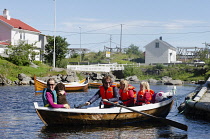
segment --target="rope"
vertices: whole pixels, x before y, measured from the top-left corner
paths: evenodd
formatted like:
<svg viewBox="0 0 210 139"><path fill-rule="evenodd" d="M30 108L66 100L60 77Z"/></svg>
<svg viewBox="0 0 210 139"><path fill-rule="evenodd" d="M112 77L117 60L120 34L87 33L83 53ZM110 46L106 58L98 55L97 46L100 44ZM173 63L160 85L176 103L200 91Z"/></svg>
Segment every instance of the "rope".
<svg viewBox="0 0 210 139"><path fill-rule="evenodd" d="M177 116L178 114L182 114L186 109L186 105L183 110L176 115ZM191 99L187 100L185 100L185 104L187 104Z"/></svg>
<svg viewBox="0 0 210 139"><path fill-rule="evenodd" d="M191 99L188 99L184 101L185 103L184 109L182 111L175 115L176 116L179 114L185 113L183 112L187 109L186 104L190 101L192 100L193 97L191 97ZM199 87L197 87L191 92L193 92L196 94L200 91L197 91ZM197 102L193 105L195 106ZM195 93L195 92L196 92L197 93ZM194 96L195 96L195 95L194 94Z"/></svg>

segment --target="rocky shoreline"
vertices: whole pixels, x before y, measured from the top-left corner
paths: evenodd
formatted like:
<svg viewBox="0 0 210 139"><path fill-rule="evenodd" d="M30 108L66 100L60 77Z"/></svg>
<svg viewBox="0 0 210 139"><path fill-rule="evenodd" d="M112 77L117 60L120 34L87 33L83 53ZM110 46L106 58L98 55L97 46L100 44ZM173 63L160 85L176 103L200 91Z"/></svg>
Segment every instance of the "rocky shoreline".
<svg viewBox="0 0 210 139"><path fill-rule="evenodd" d="M23 73L21 73L17 75L17 80L13 82L5 77L1 75L0 76L0 85L33 85L34 83L34 77L29 77ZM79 81L79 77L77 76L76 72L69 72L68 75L63 75L59 74L55 76L43 77L35 77L38 79L42 80L46 82L49 78L55 78L56 82L61 82L66 83L75 82ZM89 82L101 82L102 78L106 75L110 75L112 77L113 81L118 82L121 80L119 79L118 79L111 73L96 73L94 72L90 73L84 72L79 73L85 78L89 78ZM152 84L157 84L174 85L182 85L186 82L179 80L174 80L171 78L167 76L163 76L161 80L151 79L145 80L143 81L147 81ZM137 77L138 76L132 76L125 78L125 79L129 81L130 84L137 84L141 82ZM205 81L200 81L201 83ZM195 82L190 82L193 83Z"/></svg>

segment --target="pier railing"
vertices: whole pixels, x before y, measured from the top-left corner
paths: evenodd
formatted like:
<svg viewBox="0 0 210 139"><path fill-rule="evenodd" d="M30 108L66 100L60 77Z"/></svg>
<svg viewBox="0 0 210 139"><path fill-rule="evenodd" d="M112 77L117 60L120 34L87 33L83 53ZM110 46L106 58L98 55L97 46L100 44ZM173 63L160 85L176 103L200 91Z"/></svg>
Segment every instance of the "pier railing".
<svg viewBox="0 0 210 139"><path fill-rule="evenodd" d="M85 65L67 65L67 70L80 71L86 71L101 72L107 72L119 70L124 70L124 66L136 66L136 67L140 66L140 62L139 64L120 64L115 63L111 64L101 64Z"/></svg>

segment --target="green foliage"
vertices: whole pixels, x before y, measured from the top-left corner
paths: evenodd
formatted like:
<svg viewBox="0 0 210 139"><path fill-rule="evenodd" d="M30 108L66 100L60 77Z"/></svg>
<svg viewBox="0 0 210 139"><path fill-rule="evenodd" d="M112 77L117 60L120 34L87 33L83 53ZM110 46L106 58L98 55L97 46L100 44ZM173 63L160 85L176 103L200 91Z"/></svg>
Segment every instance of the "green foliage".
<svg viewBox="0 0 210 139"><path fill-rule="evenodd" d="M40 61L34 61L32 62L36 65L39 65L43 63Z"/></svg>
<svg viewBox="0 0 210 139"><path fill-rule="evenodd" d="M87 54L84 56L84 60L89 61L91 63L108 63L109 61L109 59L106 59L105 52L102 52L100 51L96 53L94 52L90 52L92 53Z"/></svg>
<svg viewBox="0 0 210 139"><path fill-rule="evenodd" d="M38 68L36 68L28 66L18 66L12 63L7 61L8 60L4 60L0 59L0 66L1 74L5 76L7 78L13 81L17 80L17 75L21 73L23 73L30 77L33 77L35 75L41 77L43 77L53 75L61 74L66 75L66 72L64 71L60 72L56 72L51 70L51 67L47 66L48 65L42 64L40 63Z"/></svg>
<svg viewBox="0 0 210 139"><path fill-rule="evenodd" d="M78 53L74 53L71 57L72 58L76 58L80 55Z"/></svg>
<svg viewBox="0 0 210 139"><path fill-rule="evenodd" d="M135 55L139 57L139 58L143 58L144 57L143 52L139 50L139 47L134 45L135 44L131 44L128 48L129 49L125 50L126 54L130 56L128 57L133 57Z"/></svg>
<svg viewBox="0 0 210 139"><path fill-rule="evenodd" d="M57 63L57 66L61 68L67 68L68 63L68 59L62 59L61 61Z"/></svg>
<svg viewBox="0 0 210 139"><path fill-rule="evenodd" d="M123 72L124 76L126 77L135 75L141 80L152 78L155 79L160 79L164 76L168 76L172 78L173 79L177 79L185 81L190 81L195 80L193 81L204 80L208 79L204 77L210 77L210 72L205 68L201 68L185 66L176 66L176 65L165 67L162 65L151 66L153 65L149 66L141 66L139 67L125 66L125 68Z"/></svg>
<svg viewBox="0 0 210 139"><path fill-rule="evenodd" d="M28 66L30 63L30 61L34 61L35 60L35 56L39 54L40 53L34 52L35 47L36 48L34 45L35 44L27 44L23 41L20 41L18 45L16 46L11 45L7 46L8 48L7 53L9 56L8 61L9 61L19 66Z"/></svg>
<svg viewBox="0 0 210 139"><path fill-rule="evenodd" d="M203 61L204 61L209 65L206 65L204 70L201 68L196 67L195 70L193 66L182 64L165 66L161 64L146 66L142 65L139 67L129 66L125 66L125 71L124 69L123 73L125 77L136 75L140 80L150 79L148 78L159 79L165 76L169 76L174 79L187 80L185 81L192 80L201 80L205 78L210 76L209 69L206 68L210 67L210 60L204 57ZM13 54L12 52L14 52L13 58L9 59L16 64L14 64L7 61L0 57L0 65L1 73L7 77L7 78L12 80L16 80L19 73L24 73L27 75L32 77L35 73L38 76L46 76L59 74L66 74L65 71L60 72L52 71L50 66L43 64L39 61L34 61L36 53L32 53L34 48L35 47L26 45L24 43L19 46L23 48L16 48L12 49L12 45L8 52L8 53ZM111 63L128 64L132 64L137 62L143 63L144 59L144 52L140 51L138 46L131 44L125 52L127 53L115 52L111 52L111 57L109 58L106 57L106 52L101 51L97 52L82 53L82 61L88 63ZM66 68L67 64L70 62L80 62L80 56L78 53L74 53L70 58L65 58L67 53L68 47L67 49L68 44L65 38L64 39L59 36L56 39L56 67ZM48 40L49 43L46 46L46 51L47 55L45 55L46 62L52 65L53 55L54 41L53 37L49 37ZM31 60L35 64L39 66L38 68L33 68L28 66ZM16 66L18 65L28 65L26 66ZM204 51L201 55L205 55ZM78 76L81 78L79 73ZM202 56L199 57L202 58Z"/></svg>
<svg viewBox="0 0 210 139"><path fill-rule="evenodd" d="M111 57L109 58L110 57L106 57L106 53L104 52L98 51L100 52L95 53L97 52L92 52L85 54L83 61L88 61L90 63L116 63L116 62L120 64L126 64L133 63L135 62L131 62L129 56L124 53L115 52L111 52ZM73 62L73 59L71 59L69 60Z"/></svg>
<svg viewBox="0 0 210 139"><path fill-rule="evenodd" d="M158 64L152 69L164 69L164 65L162 64Z"/></svg>
<svg viewBox="0 0 210 139"><path fill-rule="evenodd" d="M205 61L206 60L209 53L209 50L207 49L202 50L204 51L200 51L196 54L198 55L200 60Z"/></svg>
<svg viewBox="0 0 210 139"><path fill-rule="evenodd" d="M55 39L55 57L56 59L55 64L56 62L56 67L58 66L59 68L59 64L57 63L61 62L61 60L65 59L66 56L68 52L68 48L69 44L67 43L66 38L62 38L61 36L56 36ZM49 36L47 40L48 42L48 43L45 47L46 54L44 54L45 60L45 62L51 65L52 67L53 63L53 59L54 47L54 37L50 36Z"/></svg>
<svg viewBox="0 0 210 139"><path fill-rule="evenodd" d="M137 77L141 77L143 74L142 70L139 70L139 67L129 66L125 66L124 71L123 69L123 73L125 77L132 76L136 75Z"/></svg>

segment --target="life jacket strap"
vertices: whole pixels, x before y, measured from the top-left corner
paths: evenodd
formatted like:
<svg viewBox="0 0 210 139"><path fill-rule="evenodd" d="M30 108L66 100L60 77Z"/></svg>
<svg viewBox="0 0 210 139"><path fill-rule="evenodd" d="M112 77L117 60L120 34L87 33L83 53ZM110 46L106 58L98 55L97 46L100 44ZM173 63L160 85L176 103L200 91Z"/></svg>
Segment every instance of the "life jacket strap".
<svg viewBox="0 0 210 139"><path fill-rule="evenodd" d="M129 101L131 99L126 99L128 100L120 100L123 102Z"/></svg>
<svg viewBox="0 0 210 139"><path fill-rule="evenodd" d="M135 101L138 102L146 102L142 100L137 100L139 101Z"/></svg>

